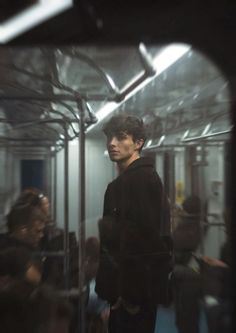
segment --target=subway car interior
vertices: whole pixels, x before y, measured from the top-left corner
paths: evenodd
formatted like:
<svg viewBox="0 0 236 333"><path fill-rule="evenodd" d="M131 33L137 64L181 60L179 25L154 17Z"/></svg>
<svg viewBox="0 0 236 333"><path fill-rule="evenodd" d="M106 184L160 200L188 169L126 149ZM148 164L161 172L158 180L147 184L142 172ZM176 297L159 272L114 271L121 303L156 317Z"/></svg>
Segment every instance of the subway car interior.
<svg viewBox="0 0 236 333"><path fill-rule="evenodd" d="M65 46L3 46L0 51L0 110L1 114L0 131L1 176L0 225L2 235L7 232L6 216L24 188L37 187L49 200L52 225L63 231L63 248L55 252L43 254L54 259L60 257L63 262L62 287L60 291L68 295L82 295L84 286L85 245L87 237L98 237L98 221L102 214L104 193L108 183L117 177L117 169L108 156L105 137L102 131L103 124L115 114L128 113L142 118L147 129L148 138L141 153L155 160L156 169L161 178L169 198L171 209L172 233L178 228L179 219L185 200L192 196L199 197L200 238L188 265L199 273L200 267L199 258L203 256L220 260L222 247L227 240L227 228L226 217L229 213L230 199L231 138L233 123L230 112L231 97L228 80L214 62L199 50L190 45L179 43L147 45L141 42L136 45L111 46L107 45ZM172 306L158 310L155 332L182 332L175 326ZM71 287L69 263L71 235L74 235L78 248L79 283ZM199 317L199 332L210 332L206 308L218 301L212 296L206 295L201 300L201 313ZM79 296L81 308L87 308L83 298Z"/></svg>

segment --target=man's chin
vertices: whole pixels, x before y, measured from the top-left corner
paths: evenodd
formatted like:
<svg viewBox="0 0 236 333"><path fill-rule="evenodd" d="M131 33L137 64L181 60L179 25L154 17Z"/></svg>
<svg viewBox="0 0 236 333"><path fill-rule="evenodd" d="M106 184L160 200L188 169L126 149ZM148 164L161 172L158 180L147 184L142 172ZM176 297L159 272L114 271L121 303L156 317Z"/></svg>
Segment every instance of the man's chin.
<svg viewBox="0 0 236 333"><path fill-rule="evenodd" d="M120 161L118 160L120 159L116 156L114 156L110 155L109 157L111 161L116 162Z"/></svg>

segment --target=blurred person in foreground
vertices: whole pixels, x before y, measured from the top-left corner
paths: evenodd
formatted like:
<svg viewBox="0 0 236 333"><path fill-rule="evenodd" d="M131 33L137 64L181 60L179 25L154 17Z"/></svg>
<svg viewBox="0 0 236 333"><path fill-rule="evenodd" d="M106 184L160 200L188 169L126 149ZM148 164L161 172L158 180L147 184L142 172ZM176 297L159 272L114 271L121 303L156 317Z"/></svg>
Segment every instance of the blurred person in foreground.
<svg viewBox="0 0 236 333"><path fill-rule="evenodd" d="M72 309L70 304L65 300L57 295L54 290L47 286L37 286L25 280L13 280L5 285L0 285L0 314L1 332L8 333L69 333L70 324L72 315Z"/></svg>
<svg viewBox="0 0 236 333"><path fill-rule="evenodd" d="M100 243L97 237L90 236L86 239L86 243L85 247L86 251L85 280L86 278L88 296L87 298L86 315L87 313L86 320L87 318L86 327L86 333L107 333L107 324L109 316L110 311L110 307L107 301L100 299L95 291L95 281L97 273L99 262L99 255Z"/></svg>

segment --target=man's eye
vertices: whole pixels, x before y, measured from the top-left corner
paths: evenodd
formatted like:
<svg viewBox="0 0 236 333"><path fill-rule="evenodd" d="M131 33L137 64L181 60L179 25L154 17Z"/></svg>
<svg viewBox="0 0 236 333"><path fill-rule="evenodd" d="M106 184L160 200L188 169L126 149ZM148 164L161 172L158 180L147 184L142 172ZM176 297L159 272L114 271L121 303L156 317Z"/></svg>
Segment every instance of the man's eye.
<svg viewBox="0 0 236 333"><path fill-rule="evenodd" d="M125 134L120 134L118 135L117 136L118 140L123 140L127 138L127 135Z"/></svg>

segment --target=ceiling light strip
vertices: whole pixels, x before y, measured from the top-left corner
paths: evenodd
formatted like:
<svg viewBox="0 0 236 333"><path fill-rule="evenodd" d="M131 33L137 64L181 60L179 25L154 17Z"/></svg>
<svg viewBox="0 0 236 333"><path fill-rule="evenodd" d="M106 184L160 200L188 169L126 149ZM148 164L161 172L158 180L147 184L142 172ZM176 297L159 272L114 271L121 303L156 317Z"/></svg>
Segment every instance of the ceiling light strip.
<svg viewBox="0 0 236 333"><path fill-rule="evenodd" d="M73 5L73 0L40 0L37 4L33 5L22 11L18 14L7 20L0 25L0 43L4 44L23 33L32 28L54 16L72 7Z"/></svg>
<svg viewBox="0 0 236 333"><path fill-rule="evenodd" d="M87 129L87 133L93 128L101 121L108 116L108 115L119 107L135 94L139 91L155 78L158 76L188 52L191 48L191 46L183 44L173 44L168 46L153 59L153 64L156 70L155 75L147 79L125 96L124 100L118 103L114 102L109 102L104 105L100 110L96 112L96 116L98 120L98 122ZM133 80L126 84L129 85Z"/></svg>

